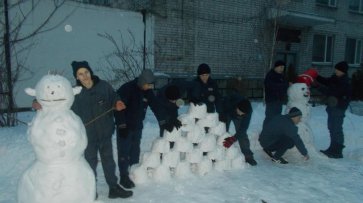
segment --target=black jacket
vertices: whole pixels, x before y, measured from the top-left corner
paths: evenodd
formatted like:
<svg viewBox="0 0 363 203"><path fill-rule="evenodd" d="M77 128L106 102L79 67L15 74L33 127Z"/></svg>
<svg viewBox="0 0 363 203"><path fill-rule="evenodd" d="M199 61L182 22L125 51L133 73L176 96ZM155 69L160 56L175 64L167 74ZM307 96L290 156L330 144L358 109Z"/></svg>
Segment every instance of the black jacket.
<svg viewBox="0 0 363 203"><path fill-rule="evenodd" d="M318 89L321 93L328 97L332 97L336 98L337 102L336 108L340 108L345 110L349 107L348 106L351 99L352 89L348 76L346 74L341 77L337 77L334 73L331 77L327 78L320 76L317 77L317 81L324 86L320 86Z"/></svg>
<svg viewBox="0 0 363 203"><path fill-rule="evenodd" d="M264 81L265 93L265 101L268 102L281 101L285 101L287 96L287 90L289 85L287 81L285 79L283 74L276 73L272 68L267 74Z"/></svg>

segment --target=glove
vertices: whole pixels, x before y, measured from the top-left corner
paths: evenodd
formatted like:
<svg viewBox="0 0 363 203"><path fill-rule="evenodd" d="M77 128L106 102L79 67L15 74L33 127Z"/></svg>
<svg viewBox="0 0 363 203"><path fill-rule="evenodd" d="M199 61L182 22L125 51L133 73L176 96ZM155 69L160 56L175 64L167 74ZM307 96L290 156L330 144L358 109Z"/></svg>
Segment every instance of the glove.
<svg viewBox="0 0 363 203"><path fill-rule="evenodd" d="M128 129L126 124L122 124L118 126L118 136L123 137L121 138L126 138L128 135Z"/></svg>
<svg viewBox="0 0 363 203"><path fill-rule="evenodd" d="M170 132L172 132L174 128L179 129L182 125L182 123L177 119L172 119L169 121L162 127L166 128L164 129Z"/></svg>
<svg viewBox="0 0 363 203"><path fill-rule="evenodd" d="M235 136L230 136L232 137L228 137L224 139L223 145L225 148L229 148L235 141L236 143L236 139Z"/></svg>

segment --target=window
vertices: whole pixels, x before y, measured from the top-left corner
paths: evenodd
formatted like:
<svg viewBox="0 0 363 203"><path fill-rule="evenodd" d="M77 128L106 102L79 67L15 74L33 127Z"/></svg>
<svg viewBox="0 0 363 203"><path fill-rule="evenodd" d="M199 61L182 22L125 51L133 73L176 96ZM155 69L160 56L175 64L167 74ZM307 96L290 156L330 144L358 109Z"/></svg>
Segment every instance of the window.
<svg viewBox="0 0 363 203"><path fill-rule="evenodd" d="M349 3L349 10L352 11L360 13L363 13L363 0L350 0Z"/></svg>
<svg viewBox="0 0 363 203"><path fill-rule="evenodd" d="M345 55L345 60L350 64L355 65L359 65L362 61L362 40L350 38L347 38L346 42Z"/></svg>
<svg viewBox="0 0 363 203"><path fill-rule="evenodd" d="M312 61L315 62L332 62L333 41L333 36L323 35L314 35L313 42L313 52Z"/></svg>
<svg viewBox="0 0 363 203"><path fill-rule="evenodd" d="M331 7L336 7L337 1L338 0L316 0L316 4L321 5L323 5Z"/></svg>

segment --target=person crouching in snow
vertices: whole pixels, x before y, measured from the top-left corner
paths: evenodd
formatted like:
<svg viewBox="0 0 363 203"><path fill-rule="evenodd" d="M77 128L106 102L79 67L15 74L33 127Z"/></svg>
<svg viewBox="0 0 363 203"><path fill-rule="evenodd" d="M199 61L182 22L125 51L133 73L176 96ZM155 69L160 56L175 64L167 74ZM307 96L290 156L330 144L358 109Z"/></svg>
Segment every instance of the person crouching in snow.
<svg viewBox="0 0 363 203"><path fill-rule="evenodd" d="M326 110L328 114L328 119L327 123L330 134L330 146L325 150L320 151L330 158L343 158L342 151L344 147L343 121L345 116L345 112L348 107L351 97L352 92L351 87L348 76L347 77L348 66L347 62L343 61L335 64L335 72L330 78L325 78L319 75L317 77L317 82L322 85L318 87L318 90L326 96L327 96L327 105Z"/></svg>
<svg viewBox="0 0 363 203"><path fill-rule="evenodd" d="M225 118L227 132L232 120L235 127L235 132L234 136L229 137L225 139L223 143L224 147L229 148L234 142L238 141L241 151L245 157L245 161L249 164L253 166L258 165L254 158L251 150L250 149L250 142L247 134L247 130L249 126L251 118L252 113L252 109L250 101L239 94L235 93L224 98L222 112L219 114L222 114L222 118ZM224 122L223 120L220 121Z"/></svg>
<svg viewBox="0 0 363 203"><path fill-rule="evenodd" d="M298 108L294 107L290 109L289 114L283 115L278 115L272 118L271 121L264 126L260 135L259 140L260 144L265 152L271 157L272 161L277 163L284 164L289 163L282 157L287 150L292 148L296 146L299 152L303 155L305 160L309 159L308 153L303 142L298 134L298 129L296 125L301 121L302 112Z"/></svg>

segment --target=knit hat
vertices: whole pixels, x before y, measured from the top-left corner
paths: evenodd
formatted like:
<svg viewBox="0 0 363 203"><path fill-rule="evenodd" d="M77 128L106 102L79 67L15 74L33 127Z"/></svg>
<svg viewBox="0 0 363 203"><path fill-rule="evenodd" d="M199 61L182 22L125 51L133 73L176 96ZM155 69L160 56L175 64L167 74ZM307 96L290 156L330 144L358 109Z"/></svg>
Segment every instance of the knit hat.
<svg viewBox="0 0 363 203"><path fill-rule="evenodd" d="M283 60L279 60L275 62L274 67L274 68L280 66L286 66L285 62L281 61Z"/></svg>
<svg viewBox="0 0 363 203"><path fill-rule="evenodd" d="M150 69L144 69L139 76L137 81L137 85L140 87L141 87L145 84L150 84L154 83L155 79L155 77L153 73Z"/></svg>
<svg viewBox="0 0 363 203"><path fill-rule="evenodd" d="M296 107L292 107L289 112L288 114L290 118L292 118L298 116L302 116L302 112L297 108Z"/></svg>
<svg viewBox="0 0 363 203"><path fill-rule="evenodd" d="M76 62L78 61L73 61L71 64L73 70L73 74L76 79L77 77L77 72L80 68L84 68L88 69L89 73L90 71L91 76L93 76L93 72L89 65L87 61L82 61Z"/></svg>
<svg viewBox="0 0 363 203"><path fill-rule="evenodd" d="M246 114L247 114L251 113L252 109L250 102L246 99L244 99L237 104L237 108L242 112Z"/></svg>
<svg viewBox="0 0 363 203"><path fill-rule="evenodd" d="M340 70L342 72L347 73L348 71L349 66L348 65L346 61L342 61L340 62L335 65L335 69Z"/></svg>
<svg viewBox="0 0 363 203"><path fill-rule="evenodd" d="M176 85L172 85L168 86L165 90L165 92L164 92L167 99L170 100L176 100L180 98L181 97L179 89Z"/></svg>
<svg viewBox="0 0 363 203"><path fill-rule="evenodd" d="M197 73L198 75L209 74L211 73L211 69L210 68L207 64L203 63L199 65L198 68Z"/></svg>

